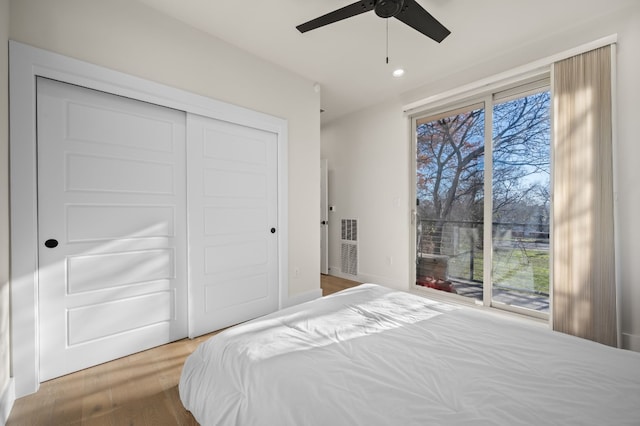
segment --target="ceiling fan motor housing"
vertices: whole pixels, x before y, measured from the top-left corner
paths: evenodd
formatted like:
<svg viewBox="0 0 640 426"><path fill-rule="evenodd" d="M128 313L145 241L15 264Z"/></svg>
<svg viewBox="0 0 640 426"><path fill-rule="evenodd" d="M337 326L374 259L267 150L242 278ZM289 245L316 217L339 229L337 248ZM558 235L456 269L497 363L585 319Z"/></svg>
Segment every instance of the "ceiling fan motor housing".
<svg viewBox="0 0 640 426"><path fill-rule="evenodd" d="M400 13L404 4L404 0L379 0L375 3L374 10L376 15L382 18L388 18L393 17Z"/></svg>

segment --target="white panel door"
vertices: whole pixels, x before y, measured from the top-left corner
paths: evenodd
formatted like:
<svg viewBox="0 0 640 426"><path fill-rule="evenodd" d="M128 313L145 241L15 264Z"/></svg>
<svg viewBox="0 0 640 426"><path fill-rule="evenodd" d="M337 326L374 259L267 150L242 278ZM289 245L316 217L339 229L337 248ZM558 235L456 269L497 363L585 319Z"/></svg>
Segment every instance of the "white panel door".
<svg viewBox="0 0 640 426"><path fill-rule="evenodd" d="M187 333L186 224L185 113L60 82L39 78L37 96L38 154L39 291L40 377L42 381L185 337Z"/></svg>
<svg viewBox="0 0 640 426"><path fill-rule="evenodd" d="M189 218L190 336L194 337L257 317L278 310L278 258L277 201L277 134L195 115L187 115L187 142Z"/></svg>

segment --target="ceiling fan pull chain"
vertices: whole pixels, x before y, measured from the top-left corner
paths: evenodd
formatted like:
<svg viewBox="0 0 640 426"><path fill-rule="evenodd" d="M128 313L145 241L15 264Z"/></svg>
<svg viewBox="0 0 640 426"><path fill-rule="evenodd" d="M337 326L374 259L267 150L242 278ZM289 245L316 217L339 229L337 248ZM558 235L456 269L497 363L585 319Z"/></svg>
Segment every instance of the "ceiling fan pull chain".
<svg viewBox="0 0 640 426"><path fill-rule="evenodd" d="M386 62L388 65L389 61L389 20L390 19L386 18Z"/></svg>

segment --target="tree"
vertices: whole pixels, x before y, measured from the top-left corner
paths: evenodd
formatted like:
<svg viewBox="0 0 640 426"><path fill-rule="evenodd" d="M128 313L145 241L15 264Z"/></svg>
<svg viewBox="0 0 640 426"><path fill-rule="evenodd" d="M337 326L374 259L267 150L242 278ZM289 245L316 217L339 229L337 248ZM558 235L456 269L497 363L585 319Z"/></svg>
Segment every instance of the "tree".
<svg viewBox="0 0 640 426"><path fill-rule="evenodd" d="M420 217L434 220L433 233L441 239L443 227L447 221L464 221L481 222L483 218L484 190L484 126L485 114L483 108L476 108L447 116L419 121L417 128L417 185ZM549 110L550 92L542 92L496 104L493 109L493 202L494 220L514 221L518 218L523 220L521 206L529 204L541 195L539 175L549 171ZM433 243L433 253L440 253L441 241Z"/></svg>

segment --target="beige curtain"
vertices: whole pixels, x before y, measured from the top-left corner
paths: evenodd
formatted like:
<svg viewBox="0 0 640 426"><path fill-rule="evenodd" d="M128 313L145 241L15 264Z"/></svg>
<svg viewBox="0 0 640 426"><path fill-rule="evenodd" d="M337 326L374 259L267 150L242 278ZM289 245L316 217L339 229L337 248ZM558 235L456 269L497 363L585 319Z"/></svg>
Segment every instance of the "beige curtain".
<svg viewBox="0 0 640 426"><path fill-rule="evenodd" d="M612 142L611 47L607 46L559 62L554 65L554 112L553 153L554 157L553 274L553 294L552 323L555 330L582 337L613 346L617 346L616 295L614 253Z"/></svg>

